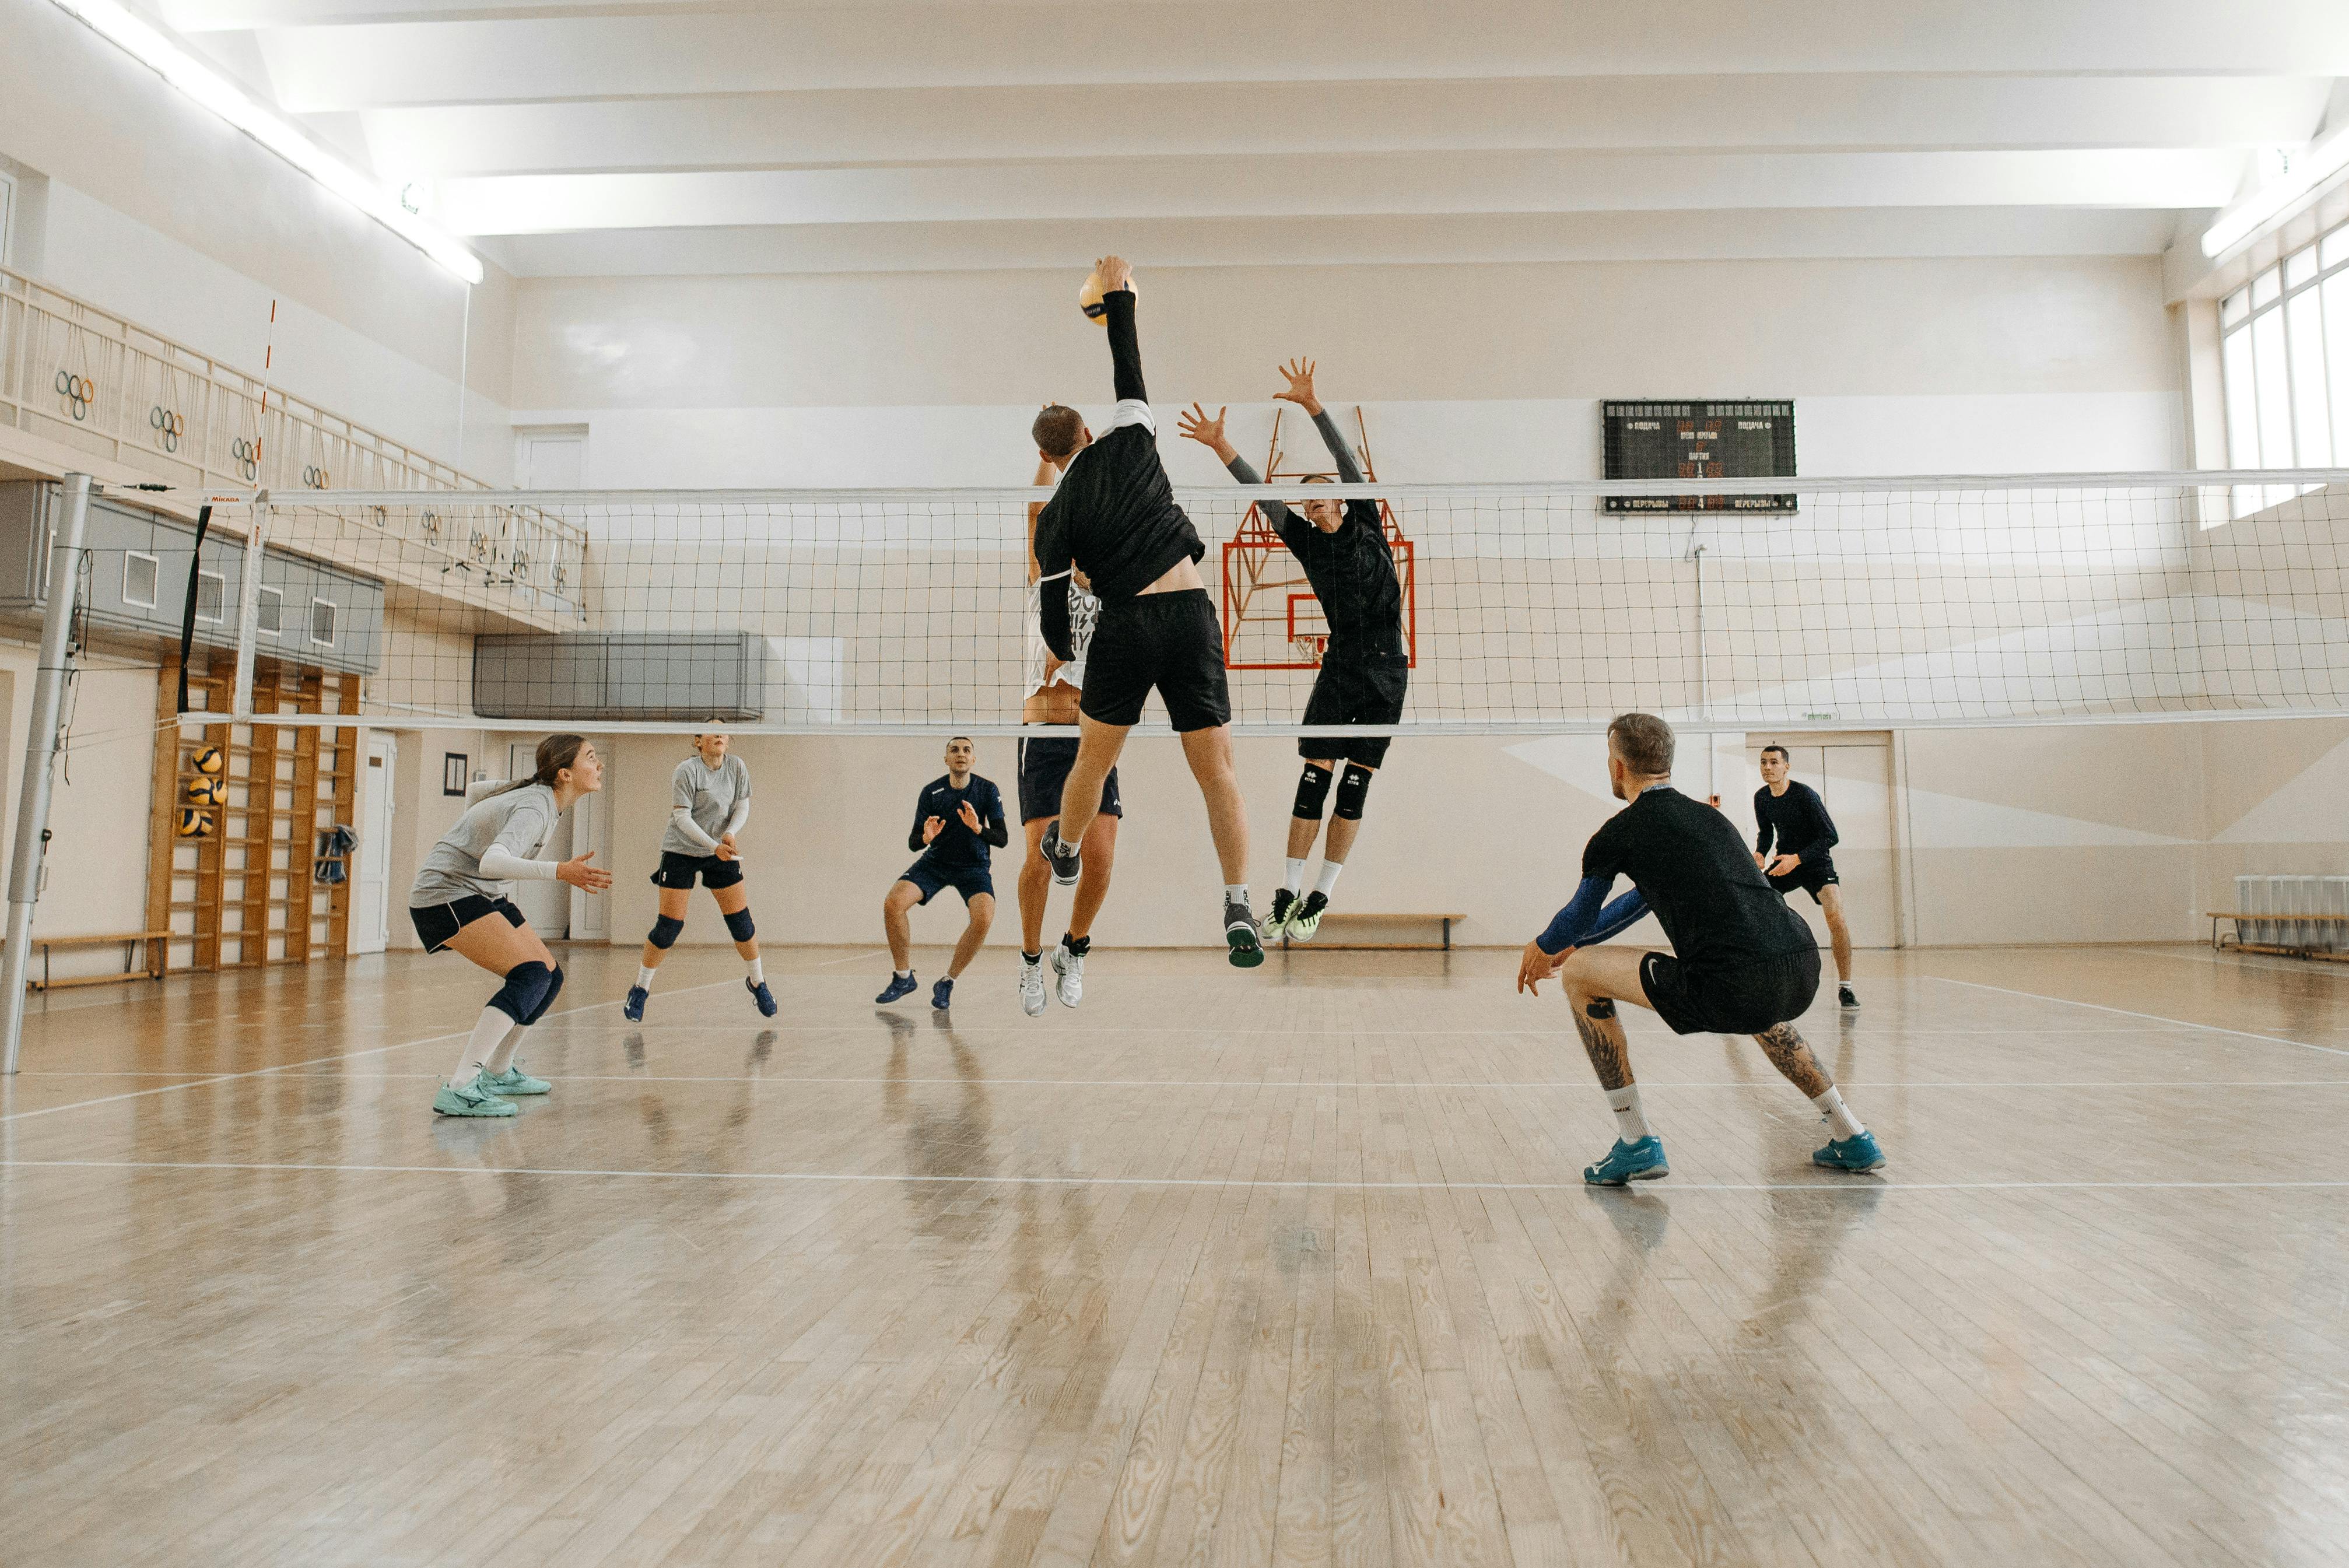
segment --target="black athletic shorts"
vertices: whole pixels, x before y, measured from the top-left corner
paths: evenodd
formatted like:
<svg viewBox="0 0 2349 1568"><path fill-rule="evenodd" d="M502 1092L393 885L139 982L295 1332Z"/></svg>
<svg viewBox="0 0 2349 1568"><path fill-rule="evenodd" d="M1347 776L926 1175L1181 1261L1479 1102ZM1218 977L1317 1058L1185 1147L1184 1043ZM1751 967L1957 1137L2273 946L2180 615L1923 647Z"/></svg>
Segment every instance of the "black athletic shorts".
<svg viewBox="0 0 2349 1568"><path fill-rule="evenodd" d="M1060 816L1065 781L1078 753L1079 740L1062 737L1022 738L1019 741L1018 792L1022 823ZM1100 815L1123 817L1117 769L1112 766L1104 782L1098 810Z"/></svg>
<svg viewBox="0 0 2349 1568"><path fill-rule="evenodd" d="M736 885L743 880L744 873L740 859L722 860L716 855L696 856L664 851L658 867L649 879L654 885L667 890L690 890L698 875L704 886L714 891Z"/></svg>
<svg viewBox="0 0 2349 1568"><path fill-rule="evenodd" d="M511 901L502 898L493 900L479 894L469 894L449 903L410 908L411 920L427 953L440 952L463 927L492 913L502 914L512 927L524 926L527 918Z"/></svg>
<svg viewBox="0 0 2349 1568"><path fill-rule="evenodd" d="M1310 725L1358 724L1386 725L1401 721L1409 679L1408 656L1398 649L1358 655L1333 648L1326 655L1305 708L1302 722ZM1298 743L1299 757L1316 759L1351 759L1374 769L1383 762L1392 737L1376 735L1337 738L1302 737Z"/></svg>
<svg viewBox="0 0 2349 1568"><path fill-rule="evenodd" d="M925 905L943 888L952 887L961 893L967 904L978 894L993 895L991 872L988 868L941 866L926 854L905 872L899 880L914 884L921 893L918 903Z"/></svg>
<svg viewBox="0 0 2349 1568"><path fill-rule="evenodd" d="M1823 903L1820 891L1826 885L1839 882L1839 878L1830 858L1822 854L1816 859L1806 857L1792 873L1782 876L1772 876L1767 879L1773 889L1783 895L1798 889L1808 892L1816 903Z"/></svg>
<svg viewBox="0 0 2349 1568"><path fill-rule="evenodd" d="M1161 693L1174 729L1183 734L1229 723L1230 707L1221 629L1215 602L1204 588L1137 596L1103 606L1088 654L1080 705L1081 712L1098 722L1123 727L1136 724L1152 688Z"/></svg>
<svg viewBox="0 0 2349 1568"><path fill-rule="evenodd" d="M1675 1034L1713 1033L1754 1035L1795 1018L1808 1008L1817 991L1822 969L1816 948L1806 948L1785 955L1733 968L1692 967L1668 953L1651 952L1643 957L1640 971L1642 985L1651 1005Z"/></svg>

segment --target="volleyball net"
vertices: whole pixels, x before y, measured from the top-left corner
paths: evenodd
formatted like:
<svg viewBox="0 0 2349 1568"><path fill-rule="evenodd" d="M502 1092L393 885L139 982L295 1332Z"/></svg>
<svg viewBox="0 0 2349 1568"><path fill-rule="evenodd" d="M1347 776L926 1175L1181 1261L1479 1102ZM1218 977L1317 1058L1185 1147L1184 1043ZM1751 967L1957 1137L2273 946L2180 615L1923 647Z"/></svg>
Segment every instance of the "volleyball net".
<svg viewBox="0 0 2349 1568"><path fill-rule="evenodd" d="M1590 730L1633 708L1694 728L1854 728L2349 712L2349 470L1953 479L1313 486L1313 496L1377 499L1402 587L1411 693L1397 735ZM320 562L378 592L323 586L224 605L214 645L251 669L327 656L362 676L358 717L392 727L679 728L718 716L741 730L819 734L1009 733L1019 727L1030 633L1028 509L1048 492L1009 487L926 491L282 493L219 511L220 549ZM1268 737L1333 733L1299 723L1327 640L1322 608L1257 501L1293 493L1226 486L1177 490L1207 550L1198 570L1222 619L1236 730ZM1165 724L1154 698L1143 725Z"/></svg>

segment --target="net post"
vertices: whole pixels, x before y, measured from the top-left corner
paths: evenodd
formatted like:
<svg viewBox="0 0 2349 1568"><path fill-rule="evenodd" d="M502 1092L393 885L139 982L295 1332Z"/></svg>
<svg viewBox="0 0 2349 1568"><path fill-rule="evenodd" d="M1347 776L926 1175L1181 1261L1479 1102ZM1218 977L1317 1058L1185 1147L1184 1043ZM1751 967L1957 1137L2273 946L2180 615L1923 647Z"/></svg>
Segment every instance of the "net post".
<svg viewBox="0 0 2349 1568"><path fill-rule="evenodd" d="M10 875L5 958L0 958L0 986L5 989L5 1048L0 1057L0 1074L16 1075L20 1053L29 954L29 929L42 883L54 762L57 748L64 692L70 664L70 634L91 489L90 475L76 472L63 476L62 514L50 553L50 569Z"/></svg>
<svg viewBox="0 0 2349 1568"><path fill-rule="evenodd" d="M230 716L233 720L248 722L252 720L260 592L268 510L268 493L264 489L256 495L250 512L240 585L236 655Z"/></svg>

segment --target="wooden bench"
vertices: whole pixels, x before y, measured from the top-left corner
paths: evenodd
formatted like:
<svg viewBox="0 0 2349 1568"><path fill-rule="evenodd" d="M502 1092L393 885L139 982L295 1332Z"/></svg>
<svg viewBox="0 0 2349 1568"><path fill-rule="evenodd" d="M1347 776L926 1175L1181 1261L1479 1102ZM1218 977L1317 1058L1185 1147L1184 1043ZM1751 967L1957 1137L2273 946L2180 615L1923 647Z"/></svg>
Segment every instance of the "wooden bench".
<svg viewBox="0 0 2349 1568"><path fill-rule="evenodd" d="M1450 952L1453 923L1467 919L1464 913L1371 913L1332 910L1324 914L1320 928L1310 941L1293 944L1304 948L1319 947L1343 950L1408 950L1438 949ZM1368 927L1374 933L1381 929L1432 925L1441 928L1440 942L1380 941L1328 941L1332 928ZM1285 952L1293 945L1284 934L1281 944Z"/></svg>
<svg viewBox="0 0 2349 1568"><path fill-rule="evenodd" d="M162 979L167 972L170 933L164 931L62 936L33 936L30 944L40 950L41 972L39 979L27 979L27 990L47 991L133 979ZM52 949L100 946L116 944L125 944L125 970L120 974L57 978L51 975L50 955ZM143 971L136 964L141 944L146 945L147 965Z"/></svg>
<svg viewBox="0 0 2349 1568"><path fill-rule="evenodd" d="M2254 921L2310 923L2338 927L2349 927L2349 915L2282 913L2252 913L2225 910L2205 912L2211 922L2211 944L2214 950L2230 950L2349 964L2349 951L2329 952L2285 944L2248 943L2241 939L2241 928L2245 923ZM2218 925L2222 919L2236 922L2235 941L2231 944L2223 943Z"/></svg>

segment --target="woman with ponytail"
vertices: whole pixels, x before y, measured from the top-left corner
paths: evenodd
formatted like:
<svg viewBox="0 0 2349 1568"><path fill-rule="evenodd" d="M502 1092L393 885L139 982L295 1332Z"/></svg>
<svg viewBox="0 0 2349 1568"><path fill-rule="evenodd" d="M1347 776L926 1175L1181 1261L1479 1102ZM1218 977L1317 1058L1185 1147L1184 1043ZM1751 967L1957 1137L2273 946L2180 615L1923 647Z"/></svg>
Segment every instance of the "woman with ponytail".
<svg viewBox="0 0 2349 1568"><path fill-rule="evenodd" d="M536 858L561 815L582 795L601 789L604 770L593 746L577 735L556 735L539 744L534 776L492 791L471 804L426 857L410 892L410 916L428 953L451 949L503 980L474 1026L450 1078L436 1094L432 1109L445 1116L512 1116L516 1109L505 1096L546 1093L551 1085L523 1071L515 1057L523 1034L549 1010L564 985L564 973L509 895L516 879L557 880L593 893L611 885L611 873L587 865L593 852L558 862Z"/></svg>

